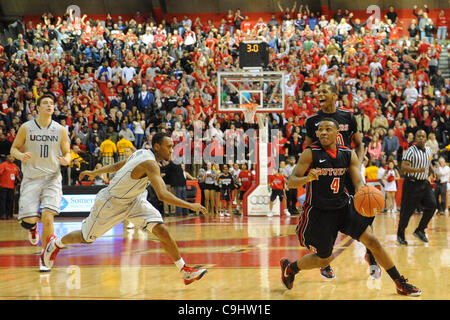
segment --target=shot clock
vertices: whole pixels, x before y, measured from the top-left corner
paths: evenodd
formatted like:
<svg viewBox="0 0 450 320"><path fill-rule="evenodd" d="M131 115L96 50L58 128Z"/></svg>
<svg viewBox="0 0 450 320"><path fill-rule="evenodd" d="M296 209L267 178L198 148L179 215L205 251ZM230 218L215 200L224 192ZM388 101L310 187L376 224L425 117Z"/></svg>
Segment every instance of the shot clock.
<svg viewBox="0 0 450 320"><path fill-rule="evenodd" d="M249 41L245 42L241 42L239 46L239 64L240 68L254 68L267 67L269 60L268 54L267 43L266 42L256 41Z"/></svg>

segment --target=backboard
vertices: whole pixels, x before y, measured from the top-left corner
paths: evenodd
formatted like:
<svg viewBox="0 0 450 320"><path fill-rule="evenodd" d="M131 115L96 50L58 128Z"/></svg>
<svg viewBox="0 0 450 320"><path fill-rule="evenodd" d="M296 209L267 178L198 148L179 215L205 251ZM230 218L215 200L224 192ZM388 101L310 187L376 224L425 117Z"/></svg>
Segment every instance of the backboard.
<svg viewBox="0 0 450 320"><path fill-rule="evenodd" d="M285 106L285 84L283 72L264 72L256 70L247 70L239 72L218 72L218 112L235 112L242 112L241 104L258 104L257 111L259 113L274 112L279 113L284 112Z"/></svg>

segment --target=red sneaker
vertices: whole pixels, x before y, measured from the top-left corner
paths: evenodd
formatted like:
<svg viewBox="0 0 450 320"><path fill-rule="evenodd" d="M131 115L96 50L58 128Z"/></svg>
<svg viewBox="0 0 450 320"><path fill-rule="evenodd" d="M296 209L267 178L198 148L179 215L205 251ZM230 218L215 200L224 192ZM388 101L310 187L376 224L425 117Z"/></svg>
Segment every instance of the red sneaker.
<svg viewBox="0 0 450 320"><path fill-rule="evenodd" d="M184 266L181 270L182 276L184 280L185 285L187 285L195 281L200 279L206 274L207 270L205 269L201 269Z"/></svg>
<svg viewBox="0 0 450 320"><path fill-rule="evenodd" d="M421 294L421 290L407 282L408 280L407 281L402 275L400 279L396 279L395 282L397 289L397 293L401 295L414 296L420 296Z"/></svg>
<svg viewBox="0 0 450 320"><path fill-rule="evenodd" d="M281 279L286 288L290 290L291 289L293 288L293 283L295 279L295 274L291 272L290 268L289 267L290 262L289 259L283 258L280 260L281 272Z"/></svg>
<svg viewBox="0 0 450 320"><path fill-rule="evenodd" d="M45 266L51 269L53 265L57 255L60 249L56 244L57 237L54 235L49 235L47 239L47 244L42 254L42 260Z"/></svg>

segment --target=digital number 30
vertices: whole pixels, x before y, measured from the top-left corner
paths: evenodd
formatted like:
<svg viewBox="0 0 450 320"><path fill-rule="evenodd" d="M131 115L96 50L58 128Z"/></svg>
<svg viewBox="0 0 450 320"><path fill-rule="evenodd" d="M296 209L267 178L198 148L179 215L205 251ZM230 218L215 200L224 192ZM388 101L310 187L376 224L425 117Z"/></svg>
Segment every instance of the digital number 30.
<svg viewBox="0 0 450 320"><path fill-rule="evenodd" d="M247 52L259 52L259 45L257 44L247 44Z"/></svg>

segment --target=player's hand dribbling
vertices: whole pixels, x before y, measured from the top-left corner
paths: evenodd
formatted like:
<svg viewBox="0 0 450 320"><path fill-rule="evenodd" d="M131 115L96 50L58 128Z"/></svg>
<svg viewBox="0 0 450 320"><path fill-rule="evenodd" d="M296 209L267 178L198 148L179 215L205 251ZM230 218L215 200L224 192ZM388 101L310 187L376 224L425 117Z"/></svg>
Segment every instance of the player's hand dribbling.
<svg viewBox="0 0 450 320"><path fill-rule="evenodd" d="M190 210L191 210L195 212L199 212L199 211L204 214L208 213L207 212L206 208L204 207L199 203L194 203L192 204L191 205Z"/></svg>

